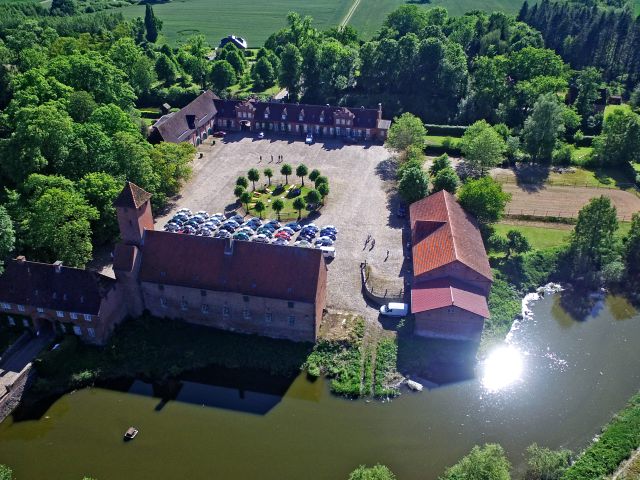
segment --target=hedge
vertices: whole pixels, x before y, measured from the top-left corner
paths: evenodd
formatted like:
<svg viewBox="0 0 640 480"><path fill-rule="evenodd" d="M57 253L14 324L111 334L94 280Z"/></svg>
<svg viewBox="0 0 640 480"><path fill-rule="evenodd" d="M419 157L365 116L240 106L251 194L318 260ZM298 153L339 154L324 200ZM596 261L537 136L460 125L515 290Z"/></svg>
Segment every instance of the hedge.
<svg viewBox="0 0 640 480"><path fill-rule="evenodd" d="M591 480L603 478L615 472L622 461L626 460L640 444L640 394L636 394L631 399L628 405L616 415L612 421L607 425L598 440L591 444L568 470L564 474L561 480Z"/></svg>
<svg viewBox="0 0 640 480"><path fill-rule="evenodd" d="M456 137L462 137L466 131L468 126L453 125L431 124L425 124L428 134L435 135L449 136Z"/></svg>

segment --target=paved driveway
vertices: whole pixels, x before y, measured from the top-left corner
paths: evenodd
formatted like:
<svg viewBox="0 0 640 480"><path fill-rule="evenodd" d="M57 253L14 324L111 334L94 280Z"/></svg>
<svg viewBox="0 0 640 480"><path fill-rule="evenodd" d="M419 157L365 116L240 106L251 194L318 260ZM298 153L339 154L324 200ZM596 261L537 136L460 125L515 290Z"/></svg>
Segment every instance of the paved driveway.
<svg viewBox="0 0 640 480"><path fill-rule="evenodd" d="M334 224L339 230L335 259L329 264L328 308L350 310L362 313L369 319L378 318L375 309L366 305L361 292L359 265L365 260L375 266L377 271L394 278L402 285L400 277L403 263L403 229L405 222L394 215L398 201L392 189L393 167L389 153L382 145L345 145L338 141L305 145L303 141L279 138L259 140L234 133L212 147L209 140L199 148L203 157L195 159L193 179L183 187L182 193L169 212L158 218L156 228L161 228L177 209L205 210L211 213L222 212L235 207L233 191L236 178L254 167L260 170L269 167L275 171L274 182L281 178L279 172L281 165L276 163L278 155L284 155L283 163L290 163L294 170L302 162L311 170L316 168L329 178L330 194L319 218L312 220L319 225ZM364 248L368 234L376 241L372 250L371 242Z"/></svg>

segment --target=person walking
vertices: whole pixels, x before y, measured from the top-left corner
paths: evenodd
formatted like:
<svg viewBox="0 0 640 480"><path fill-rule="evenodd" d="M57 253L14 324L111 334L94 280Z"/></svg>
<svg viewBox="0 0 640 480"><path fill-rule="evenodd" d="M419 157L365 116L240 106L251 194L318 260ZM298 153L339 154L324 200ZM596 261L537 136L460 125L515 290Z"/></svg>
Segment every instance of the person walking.
<svg viewBox="0 0 640 480"><path fill-rule="evenodd" d="M391 251L387 250L385 259L384 261L386 262L388 260L390 252Z"/></svg>

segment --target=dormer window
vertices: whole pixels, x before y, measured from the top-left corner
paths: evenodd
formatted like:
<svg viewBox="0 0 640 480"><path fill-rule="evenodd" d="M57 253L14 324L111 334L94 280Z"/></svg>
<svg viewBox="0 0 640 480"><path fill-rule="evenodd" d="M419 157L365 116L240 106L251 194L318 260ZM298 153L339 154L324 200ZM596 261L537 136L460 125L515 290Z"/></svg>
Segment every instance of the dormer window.
<svg viewBox="0 0 640 480"><path fill-rule="evenodd" d="M300 123L301 122L304 120L304 110L301 110L299 113L298 119Z"/></svg>
<svg viewBox="0 0 640 480"><path fill-rule="evenodd" d="M283 112L281 118L283 119L281 120L286 120L287 116L287 114Z"/></svg>
<svg viewBox="0 0 640 480"><path fill-rule="evenodd" d="M270 113L270 109L267 107L265 110L264 114L264 118L267 119L269 118Z"/></svg>
<svg viewBox="0 0 640 480"><path fill-rule="evenodd" d="M324 123L324 114L322 111L319 118L319 122L321 123Z"/></svg>

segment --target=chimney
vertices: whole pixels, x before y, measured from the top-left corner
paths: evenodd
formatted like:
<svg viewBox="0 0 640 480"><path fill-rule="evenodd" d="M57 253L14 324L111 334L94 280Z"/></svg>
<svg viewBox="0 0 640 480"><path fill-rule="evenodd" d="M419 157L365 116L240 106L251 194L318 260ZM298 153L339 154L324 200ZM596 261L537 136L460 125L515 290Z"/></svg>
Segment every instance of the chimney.
<svg viewBox="0 0 640 480"><path fill-rule="evenodd" d="M54 268L56 273L60 273L63 265L62 261L57 261L53 263Z"/></svg>
<svg viewBox="0 0 640 480"><path fill-rule="evenodd" d="M22 263L21 264L26 262L26 257L23 255L16 257L15 261L16 260L18 263Z"/></svg>
<svg viewBox="0 0 640 480"><path fill-rule="evenodd" d="M233 255L233 242L234 242L232 238L229 238L225 240L225 245L224 254L229 256Z"/></svg>
<svg viewBox="0 0 640 480"><path fill-rule="evenodd" d="M382 118L382 103L378 103L378 120L381 120Z"/></svg>

